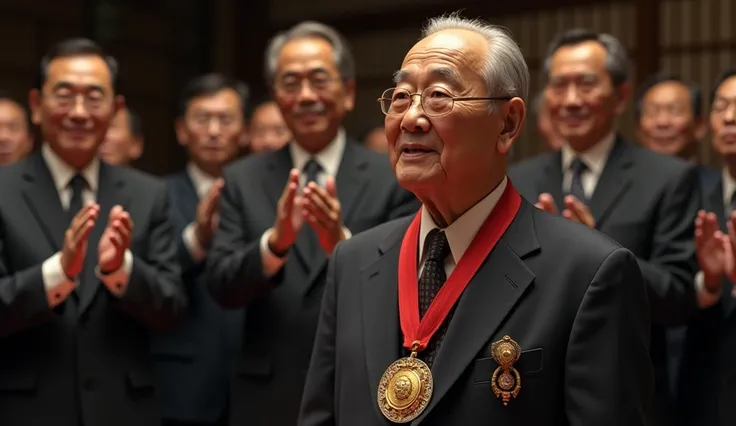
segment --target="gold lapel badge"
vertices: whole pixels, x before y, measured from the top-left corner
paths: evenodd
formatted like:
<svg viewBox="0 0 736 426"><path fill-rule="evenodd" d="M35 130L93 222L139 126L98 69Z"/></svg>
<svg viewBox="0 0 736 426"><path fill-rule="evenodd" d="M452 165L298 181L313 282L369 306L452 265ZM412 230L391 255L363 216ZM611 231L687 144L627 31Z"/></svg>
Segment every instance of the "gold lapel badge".
<svg viewBox="0 0 736 426"><path fill-rule="evenodd" d="M492 377L491 384L492 389L497 398L501 397L505 407L508 403L512 396L516 398L520 392L521 386L521 380L519 372L514 368L514 364L519 360L521 353L521 349L518 343L506 334L502 339L496 342L492 343L491 348L492 356L499 366L495 370Z"/></svg>

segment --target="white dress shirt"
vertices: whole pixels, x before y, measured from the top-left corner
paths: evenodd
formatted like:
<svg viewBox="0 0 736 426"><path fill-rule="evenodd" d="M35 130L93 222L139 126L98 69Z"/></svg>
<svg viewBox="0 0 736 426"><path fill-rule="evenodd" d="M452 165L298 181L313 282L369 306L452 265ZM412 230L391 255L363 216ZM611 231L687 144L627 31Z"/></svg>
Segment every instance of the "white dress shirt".
<svg viewBox="0 0 736 426"><path fill-rule="evenodd" d="M187 166L187 173L193 184L199 200L204 199L216 181L216 178L206 173L191 161ZM206 256L206 248L197 240L195 230L196 223L192 222L184 229L182 237L185 245L192 259L197 263L202 262Z"/></svg>
<svg viewBox="0 0 736 426"><path fill-rule="evenodd" d="M293 141L289 143L289 149L292 161L293 167L301 171L300 184L301 190L306 184L307 176L303 169L310 159L314 159L322 168L317 176L317 183L323 187L328 176L336 177L342 159L346 144L345 130L341 128L338 132L334 140L321 151L313 156ZM269 228L262 236L260 240L260 246L262 257L264 275L268 277L275 275L285 263L286 256L279 258L269 249L268 240L274 228ZM295 232L299 232L304 224L301 210L298 206L296 202L292 219ZM342 227L347 239L352 235L347 228Z"/></svg>
<svg viewBox="0 0 736 426"><path fill-rule="evenodd" d="M697 292L697 296L699 307L704 308L711 307L717 303L721 296L720 288L717 293L710 293L705 289L704 276L703 272L699 271L696 275L695 280L695 284ZM731 200L736 190L736 180L732 177L727 168L724 168L722 172L723 191L724 217L729 218L732 212L731 205ZM736 288L734 288L732 295L736 298Z"/></svg>
<svg viewBox="0 0 736 426"><path fill-rule="evenodd" d="M77 288L77 283L69 279L65 274L61 265L61 253L58 252L43 262L42 267L42 276L50 306L54 307L64 301ZM47 165L59 195L62 206L65 210L70 206L72 191L69 185L70 181L78 171L65 163L47 144L43 144L41 149L44 160ZM125 292L130 274L133 266L133 256L129 249L125 251L123 266L119 270L108 274L99 274L97 275L113 295L120 296ZM100 163L98 158L95 158L86 169L82 170L81 174L86 180L87 186L82 195L82 203L95 202L98 188ZM101 212L97 220L106 222L109 212Z"/></svg>
<svg viewBox="0 0 736 426"><path fill-rule="evenodd" d="M468 210L444 230L452 254L445 259L445 267L446 277L449 277L457 264L474 239L477 233L500 199L507 185L508 180L505 176L503 180L494 190ZM433 229L439 228L426 208L422 208L420 227L419 250L419 258L418 273L420 277L426 260L425 241L427 236Z"/></svg>
<svg viewBox="0 0 736 426"><path fill-rule="evenodd" d="M577 156L588 167L581 175L581 182L586 196L589 200L594 192L610 153L613 148L615 141L615 134L612 132L603 139L588 150L581 153L576 152L566 143L561 147L563 175L563 189L564 193L569 193L572 181L573 172L570 167Z"/></svg>

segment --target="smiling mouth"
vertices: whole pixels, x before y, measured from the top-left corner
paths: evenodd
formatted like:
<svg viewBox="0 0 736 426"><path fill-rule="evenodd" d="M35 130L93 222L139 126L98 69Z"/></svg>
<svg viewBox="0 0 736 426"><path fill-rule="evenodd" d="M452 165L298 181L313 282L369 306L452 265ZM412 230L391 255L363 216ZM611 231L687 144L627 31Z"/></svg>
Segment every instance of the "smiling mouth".
<svg viewBox="0 0 736 426"><path fill-rule="evenodd" d="M404 148L402 149L402 153L409 154L424 154L429 153L432 151L431 150L423 148L417 148L411 147L413 148Z"/></svg>

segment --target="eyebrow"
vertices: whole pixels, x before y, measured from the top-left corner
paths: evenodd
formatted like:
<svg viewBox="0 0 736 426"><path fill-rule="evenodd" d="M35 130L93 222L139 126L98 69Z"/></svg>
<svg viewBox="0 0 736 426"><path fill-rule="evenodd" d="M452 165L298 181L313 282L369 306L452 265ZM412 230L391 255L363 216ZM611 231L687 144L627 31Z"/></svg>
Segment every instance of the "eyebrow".
<svg viewBox="0 0 736 426"><path fill-rule="evenodd" d="M432 77L446 81L452 85L457 87L460 86L461 77L457 70L453 68L447 67L438 67L433 69L429 72ZM411 76L411 72L404 70L399 70L394 73L394 83L398 84L404 80Z"/></svg>
<svg viewBox="0 0 736 426"><path fill-rule="evenodd" d="M61 89L72 89L75 87L73 84L66 82L61 81L63 82L59 82L54 85L52 90L55 91ZM107 92L103 89L105 88L99 85L94 84L86 86L86 90L89 91L98 91L103 93Z"/></svg>

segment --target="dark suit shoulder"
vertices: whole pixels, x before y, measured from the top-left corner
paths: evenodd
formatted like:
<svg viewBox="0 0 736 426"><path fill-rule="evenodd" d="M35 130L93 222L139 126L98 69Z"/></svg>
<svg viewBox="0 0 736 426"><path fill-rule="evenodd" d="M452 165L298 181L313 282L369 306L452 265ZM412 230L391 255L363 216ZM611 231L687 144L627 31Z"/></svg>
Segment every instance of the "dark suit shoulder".
<svg viewBox="0 0 736 426"><path fill-rule="evenodd" d="M340 255L343 256L361 255L367 253L379 254L379 249L386 251L401 243L404 235L415 215L412 215L388 221L370 229L359 233L340 243L341 248ZM360 263L361 268L367 265Z"/></svg>
<svg viewBox="0 0 736 426"><path fill-rule="evenodd" d="M605 234L580 223L565 218L559 215L551 214L529 205L533 211L535 228L542 248L552 247L556 250L563 246L567 256L575 256L585 259L606 257L612 252L622 247L619 243Z"/></svg>
<svg viewBox="0 0 736 426"><path fill-rule="evenodd" d="M152 174L129 167L109 165L104 165L130 184L135 186L136 190L144 190L144 188L160 191L165 188L165 180Z"/></svg>
<svg viewBox="0 0 736 426"><path fill-rule="evenodd" d="M635 159L644 167L649 168L656 168L649 171L656 171L657 174L681 174L694 171L698 166L692 163L688 162L676 157L662 154L631 144L629 144L629 149L631 149Z"/></svg>
<svg viewBox="0 0 736 426"><path fill-rule="evenodd" d="M699 165L698 170L702 187L706 193L713 189L721 180L721 172L716 169L703 165Z"/></svg>
<svg viewBox="0 0 736 426"><path fill-rule="evenodd" d="M531 174L535 175L539 173L539 171L554 161L558 153L545 153L547 154L538 155L521 161L512 165L509 169L508 175L512 177L515 176L522 176Z"/></svg>

